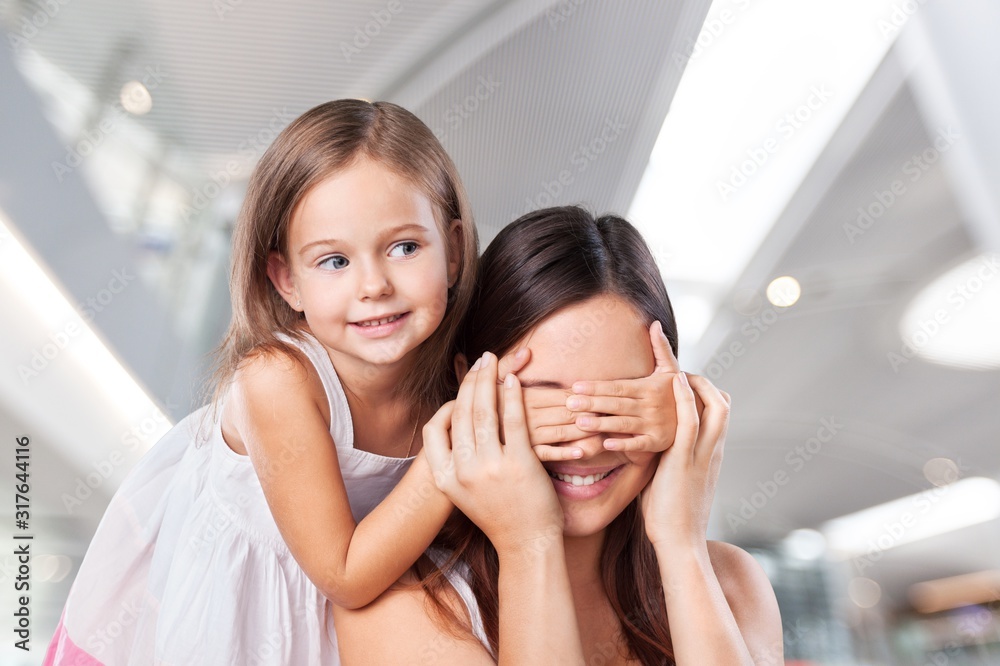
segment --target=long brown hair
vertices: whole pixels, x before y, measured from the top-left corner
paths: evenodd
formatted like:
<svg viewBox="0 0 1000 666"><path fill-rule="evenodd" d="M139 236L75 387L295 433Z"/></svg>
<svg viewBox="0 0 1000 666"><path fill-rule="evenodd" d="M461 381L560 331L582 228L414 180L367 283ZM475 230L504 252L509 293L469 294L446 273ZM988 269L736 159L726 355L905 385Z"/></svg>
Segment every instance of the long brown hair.
<svg viewBox="0 0 1000 666"><path fill-rule="evenodd" d="M412 369L396 389L407 400L415 413L426 406L435 409L452 396L457 388L450 362L456 332L471 299L478 256L478 239L468 198L454 164L432 131L412 113L393 103L343 99L323 103L302 114L280 133L253 170L233 234L230 285L233 317L223 341L215 352L215 363L205 392L211 392L212 411L241 363L251 352L270 350L292 353L292 348L277 337L279 332L301 340L303 314L288 306L267 277L268 253L276 249L288 260L287 241L290 221L298 204L313 186L362 157L372 159L414 184L431 200L443 237L451 244L448 228L453 218L461 221L460 265L456 282L449 291L443 320L434 333L417 348Z"/></svg>
<svg viewBox="0 0 1000 666"><path fill-rule="evenodd" d="M596 218L580 207L547 208L523 216L502 230L487 248L480 261L475 297L458 336L458 348L469 358L477 358L487 349L501 357L543 320L563 308L603 294L613 294L630 303L649 325L659 320L676 356L677 332L671 304L653 256L639 232L625 220L612 214ZM620 624L624 644L630 656L645 665L674 664L674 660L659 569L653 548L645 534L637 498L607 528L600 565L604 587ZM453 552L445 568L465 564L494 655L499 650L499 564L496 551L480 529L463 516L451 522L438 538L438 544ZM446 621L462 623L440 600L446 581L444 574L423 560L417 564L423 587Z"/></svg>

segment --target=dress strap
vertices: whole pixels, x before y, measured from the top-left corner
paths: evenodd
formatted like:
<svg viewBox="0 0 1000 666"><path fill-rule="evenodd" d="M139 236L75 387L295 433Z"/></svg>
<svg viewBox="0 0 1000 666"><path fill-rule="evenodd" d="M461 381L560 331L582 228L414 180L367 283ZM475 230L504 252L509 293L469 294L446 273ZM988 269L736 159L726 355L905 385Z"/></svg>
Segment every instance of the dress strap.
<svg viewBox="0 0 1000 666"><path fill-rule="evenodd" d="M331 422L331 434L338 448L353 449L354 430L352 418L344 389L326 349L310 332L302 331L303 339L297 339L282 332L276 332L275 337L301 350L310 360L315 367L324 387L328 400Z"/></svg>
<svg viewBox="0 0 1000 666"><path fill-rule="evenodd" d="M469 573L468 566L462 561L456 561L452 567L445 567L450 555L445 549L430 547L424 552L441 571L463 602L469 615L473 636L480 641L494 659L496 659L485 631L482 618L476 598L468 581Z"/></svg>

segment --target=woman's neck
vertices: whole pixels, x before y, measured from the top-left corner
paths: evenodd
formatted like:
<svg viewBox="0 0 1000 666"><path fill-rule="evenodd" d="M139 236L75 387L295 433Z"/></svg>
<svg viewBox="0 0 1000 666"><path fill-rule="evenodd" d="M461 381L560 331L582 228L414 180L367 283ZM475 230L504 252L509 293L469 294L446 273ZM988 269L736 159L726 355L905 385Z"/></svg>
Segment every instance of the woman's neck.
<svg viewBox="0 0 1000 666"><path fill-rule="evenodd" d="M603 549L605 530L592 535L581 537L564 537L564 548L570 582L576 597L578 591L582 593L587 589L595 585L601 588L601 556Z"/></svg>

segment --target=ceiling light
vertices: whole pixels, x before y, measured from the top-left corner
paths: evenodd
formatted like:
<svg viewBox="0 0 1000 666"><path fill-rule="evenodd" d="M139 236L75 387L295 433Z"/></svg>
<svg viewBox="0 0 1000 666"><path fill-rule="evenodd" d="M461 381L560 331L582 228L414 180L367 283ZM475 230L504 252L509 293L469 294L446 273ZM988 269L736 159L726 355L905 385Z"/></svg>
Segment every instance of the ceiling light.
<svg viewBox="0 0 1000 666"><path fill-rule="evenodd" d="M125 110L134 115L143 115L149 112L152 107L152 99L149 91L143 83L133 80L124 84L120 92L120 100L122 105Z"/></svg>
<svg viewBox="0 0 1000 666"><path fill-rule="evenodd" d="M790 276L782 276L771 281L767 288L766 293L769 302L778 307L789 307L797 302L801 294L801 289L800 285L796 279Z"/></svg>
<svg viewBox="0 0 1000 666"><path fill-rule="evenodd" d="M875 562L884 551L909 543L929 538L1000 517L1000 485L992 479L981 477L971 477L940 487L936 487L826 522L821 528L833 555L840 558L848 558L865 555Z"/></svg>
<svg viewBox="0 0 1000 666"><path fill-rule="evenodd" d="M121 364L59 288L43 267L13 233L13 228L0 210L0 288L13 295L33 318L31 325L49 333L29 361L24 362L15 370L26 385L58 357L74 364L83 375L82 381L104 394L108 415L117 414L126 424L145 423L153 414L155 425L142 431L144 443L149 447L170 429L171 423L144 390Z"/></svg>
<svg viewBox="0 0 1000 666"><path fill-rule="evenodd" d="M913 298L900 321L901 347L888 353L888 359L894 370L916 356L931 362L969 369L985 369L1000 368L1000 296L1000 254L988 253L973 258L947 271L931 282Z"/></svg>
<svg viewBox="0 0 1000 666"><path fill-rule="evenodd" d="M819 559L826 551L826 539L819 531L811 529L798 529L789 533L782 542L782 549L786 555L797 560L810 561Z"/></svg>

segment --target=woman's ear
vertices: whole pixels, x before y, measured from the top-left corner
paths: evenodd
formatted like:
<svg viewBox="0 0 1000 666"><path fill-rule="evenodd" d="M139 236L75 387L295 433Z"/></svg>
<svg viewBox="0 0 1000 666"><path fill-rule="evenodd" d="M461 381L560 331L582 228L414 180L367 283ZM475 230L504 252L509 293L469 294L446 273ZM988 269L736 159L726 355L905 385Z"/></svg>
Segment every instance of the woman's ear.
<svg viewBox="0 0 1000 666"><path fill-rule="evenodd" d="M268 253L267 275L277 291L290 306L297 311L301 311L301 306L290 268L281 253L275 249Z"/></svg>
<svg viewBox="0 0 1000 666"><path fill-rule="evenodd" d="M459 383L460 385L468 371L468 362L464 354L458 352L453 359L454 370Z"/></svg>
<svg viewBox="0 0 1000 666"><path fill-rule="evenodd" d="M459 219L453 219L449 226L447 242L448 254L448 285L449 289L455 285L462 262L462 256L464 251L463 244L463 238L462 221Z"/></svg>

